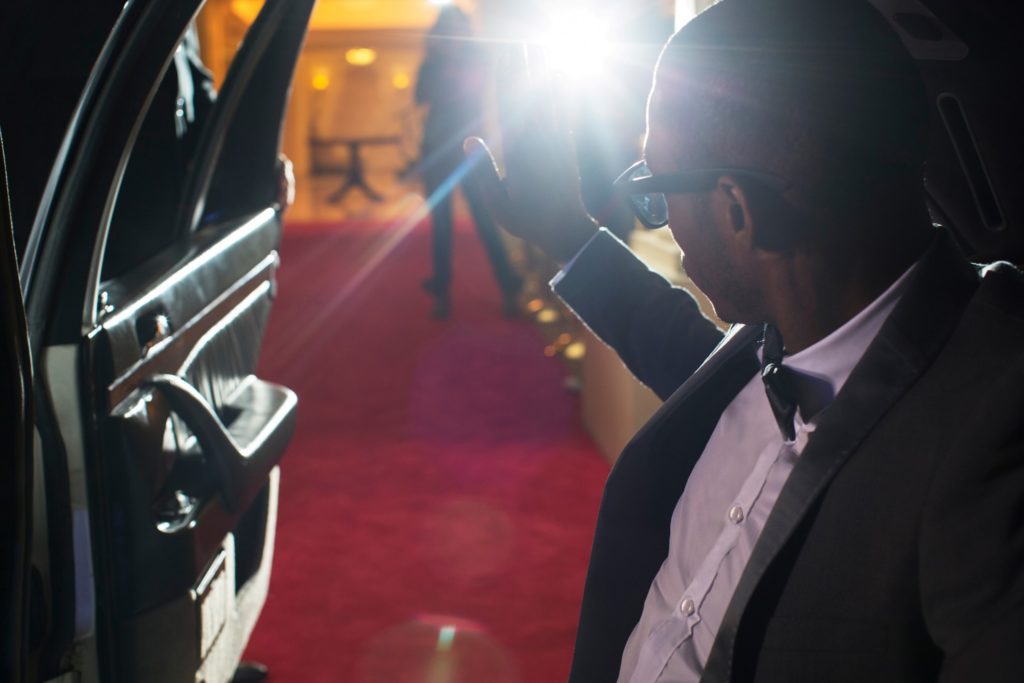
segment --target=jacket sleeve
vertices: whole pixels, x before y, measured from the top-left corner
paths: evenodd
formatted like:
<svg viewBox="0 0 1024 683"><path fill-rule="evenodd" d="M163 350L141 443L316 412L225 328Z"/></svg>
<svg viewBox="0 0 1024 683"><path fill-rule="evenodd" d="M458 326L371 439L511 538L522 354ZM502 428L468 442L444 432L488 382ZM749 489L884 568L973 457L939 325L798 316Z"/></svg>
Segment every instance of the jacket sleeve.
<svg viewBox="0 0 1024 683"><path fill-rule="evenodd" d="M603 341L615 350L631 372L661 398L666 399L694 372L722 339L724 333L701 313L695 299L685 290L671 285L666 279L647 268L624 243L602 228L552 283L554 290L582 321Z"/></svg>

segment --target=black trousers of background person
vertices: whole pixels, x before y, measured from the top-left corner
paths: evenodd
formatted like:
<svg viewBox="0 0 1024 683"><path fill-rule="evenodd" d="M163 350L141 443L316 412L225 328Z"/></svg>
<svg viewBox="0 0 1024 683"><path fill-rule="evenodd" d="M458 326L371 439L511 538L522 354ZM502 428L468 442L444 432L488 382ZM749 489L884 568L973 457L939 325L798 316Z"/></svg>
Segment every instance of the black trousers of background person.
<svg viewBox="0 0 1024 683"><path fill-rule="evenodd" d="M461 150L460 155L451 159L452 163L434 163L424 170L423 178L428 198L432 201L433 269L430 285L431 292L440 297L446 297L452 280L451 260L453 220L453 197L455 188L439 197L435 197L436 191L447 183L461 161ZM484 247L498 285L505 297L514 296L519 290L523 281L510 265L505 247L496 225L490 216L477 188L471 182L461 182L456 186L461 189L466 200L474 223Z"/></svg>

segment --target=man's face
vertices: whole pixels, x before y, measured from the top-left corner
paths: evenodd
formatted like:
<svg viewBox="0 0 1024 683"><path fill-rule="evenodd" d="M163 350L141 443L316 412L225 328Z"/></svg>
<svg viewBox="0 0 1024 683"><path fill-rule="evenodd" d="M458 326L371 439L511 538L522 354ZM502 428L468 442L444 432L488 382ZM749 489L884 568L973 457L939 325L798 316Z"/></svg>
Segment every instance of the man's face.
<svg viewBox="0 0 1024 683"><path fill-rule="evenodd" d="M667 194L669 228L682 253L682 265L689 278L710 300L720 318L728 322L744 322L754 313L747 310L749 283L743 268L742 255L734 242L733 227L728 220L726 199L718 189L706 192ZM663 102L656 87L651 96L648 112L648 126L643 155L654 175L663 174L699 167L685 161L688 144L684 138L686 126Z"/></svg>

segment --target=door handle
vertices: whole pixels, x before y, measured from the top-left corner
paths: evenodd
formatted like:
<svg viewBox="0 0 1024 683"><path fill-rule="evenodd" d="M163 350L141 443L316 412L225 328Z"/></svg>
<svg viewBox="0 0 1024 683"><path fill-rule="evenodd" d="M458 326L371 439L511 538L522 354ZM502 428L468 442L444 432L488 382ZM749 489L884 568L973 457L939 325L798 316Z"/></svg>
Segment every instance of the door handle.
<svg viewBox="0 0 1024 683"><path fill-rule="evenodd" d="M172 332L172 327L170 319L166 313L161 311L154 311L136 320L136 333L143 357L147 356L155 347L171 336Z"/></svg>
<svg viewBox="0 0 1024 683"><path fill-rule="evenodd" d="M280 459L294 430L298 397L290 389L249 376L229 405L238 411L237 416L227 428L208 401L189 383L178 375L158 374L142 383L161 394L173 412L177 414L195 437L203 454L210 459L217 473L218 485L226 508L230 513L243 509L259 491L270 471Z"/></svg>

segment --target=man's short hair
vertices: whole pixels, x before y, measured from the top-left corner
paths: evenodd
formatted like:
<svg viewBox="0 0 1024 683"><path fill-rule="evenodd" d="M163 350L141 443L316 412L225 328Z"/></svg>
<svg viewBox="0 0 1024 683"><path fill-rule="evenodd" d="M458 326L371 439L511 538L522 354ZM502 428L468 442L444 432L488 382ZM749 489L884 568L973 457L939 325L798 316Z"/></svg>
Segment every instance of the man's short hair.
<svg viewBox="0 0 1024 683"><path fill-rule="evenodd" d="M732 165L770 171L790 179L802 205L838 210L851 199L862 198L874 188L897 181L920 184L927 147L928 107L923 83L913 60L884 18L865 0L723 0L697 16L673 36L661 54L657 79L669 125L680 125L675 137L681 140L682 165Z"/></svg>

